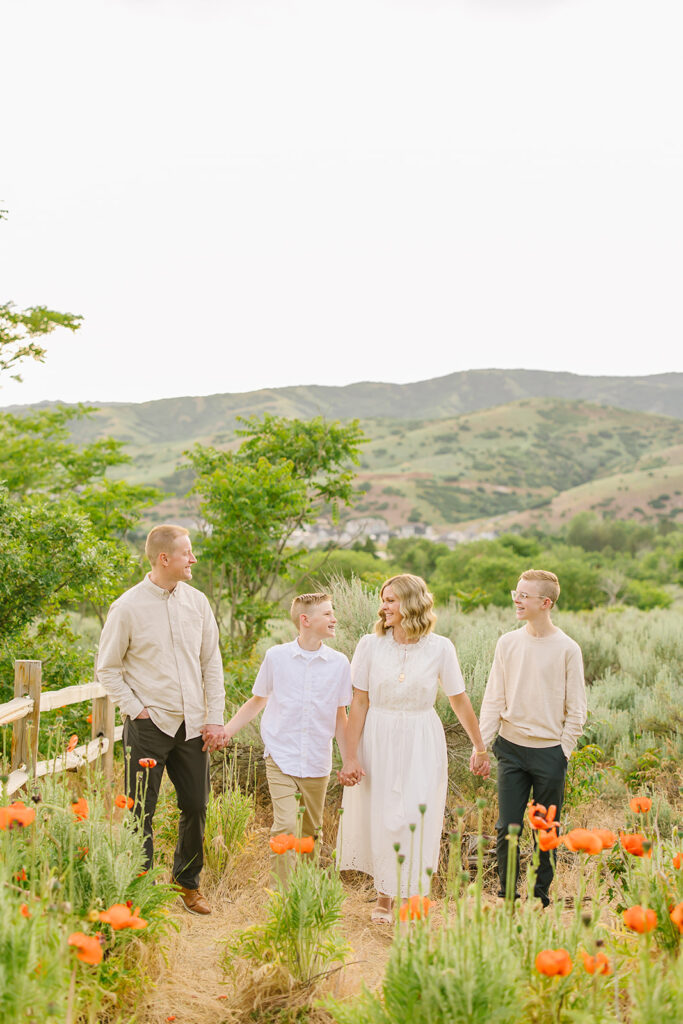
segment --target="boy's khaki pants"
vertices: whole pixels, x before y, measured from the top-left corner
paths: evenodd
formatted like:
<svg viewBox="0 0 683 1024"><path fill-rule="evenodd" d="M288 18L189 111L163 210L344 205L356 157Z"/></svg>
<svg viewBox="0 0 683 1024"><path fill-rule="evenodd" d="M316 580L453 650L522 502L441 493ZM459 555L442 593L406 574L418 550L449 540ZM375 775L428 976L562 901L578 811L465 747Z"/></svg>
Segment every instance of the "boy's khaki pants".
<svg viewBox="0 0 683 1024"><path fill-rule="evenodd" d="M325 798L329 779L329 775L321 777L296 777L283 773L270 756L265 760L266 775L272 802L274 819L270 835L297 834L299 802L296 794L301 793L301 804L304 810L301 832L303 836L314 836L317 848L320 841ZM290 851L280 854L271 853L270 861L271 871L285 886L294 864L294 856L302 856ZM315 852L307 856L315 856Z"/></svg>

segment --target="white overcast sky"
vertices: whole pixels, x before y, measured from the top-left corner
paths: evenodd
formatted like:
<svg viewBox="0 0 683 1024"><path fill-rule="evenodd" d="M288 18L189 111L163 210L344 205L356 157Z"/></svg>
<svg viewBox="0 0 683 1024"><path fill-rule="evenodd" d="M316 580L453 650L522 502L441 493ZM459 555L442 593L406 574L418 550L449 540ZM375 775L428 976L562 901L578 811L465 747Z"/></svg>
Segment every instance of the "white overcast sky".
<svg viewBox="0 0 683 1024"><path fill-rule="evenodd" d="M477 367L523 367L600 374L642 374L683 370L682 320L683 244L683 4L678 0L148 0L3 0L0 9L0 203L10 214L0 225L0 300L84 314L79 334L56 333L49 338L47 363L26 365L23 386L3 381L0 405L49 399L133 401L308 383L341 384L360 380L411 381Z"/></svg>

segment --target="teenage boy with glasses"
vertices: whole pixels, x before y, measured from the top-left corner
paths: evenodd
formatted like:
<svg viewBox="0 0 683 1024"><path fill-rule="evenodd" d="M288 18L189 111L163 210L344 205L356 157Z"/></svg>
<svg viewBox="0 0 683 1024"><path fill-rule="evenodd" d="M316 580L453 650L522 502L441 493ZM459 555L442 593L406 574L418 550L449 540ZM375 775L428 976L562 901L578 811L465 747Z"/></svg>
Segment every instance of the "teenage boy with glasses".
<svg viewBox="0 0 683 1024"><path fill-rule="evenodd" d="M491 746L497 760L499 817L496 824L499 895L504 897L506 889L509 827L513 824L523 826L525 809L532 790L535 801L546 806L556 805L558 818L562 805L568 760L583 730L586 718L586 700L581 651L579 645L551 622L551 612L560 595L559 581L554 573L543 570L529 570L521 574L516 590L511 591L518 622L525 621L526 625L505 634L498 641L480 712L480 730L485 748ZM541 851L534 895L547 907L553 874L553 864L548 851ZM516 895L519 867L517 862L514 882Z"/></svg>

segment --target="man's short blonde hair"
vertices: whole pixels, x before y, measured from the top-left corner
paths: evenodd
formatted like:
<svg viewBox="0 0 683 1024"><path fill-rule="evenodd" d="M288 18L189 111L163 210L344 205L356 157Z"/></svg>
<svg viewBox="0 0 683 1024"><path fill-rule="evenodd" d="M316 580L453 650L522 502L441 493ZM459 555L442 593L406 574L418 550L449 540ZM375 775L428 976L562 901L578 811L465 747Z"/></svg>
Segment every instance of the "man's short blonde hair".
<svg viewBox="0 0 683 1024"><path fill-rule="evenodd" d="M551 599L554 606L560 595L560 586L558 578L555 574L549 571L532 569L526 571L521 574L520 579L532 581L538 581L542 583L541 590L543 595Z"/></svg>
<svg viewBox="0 0 683 1024"><path fill-rule="evenodd" d="M322 592L298 595L294 598L291 605L290 614L292 620L297 629L300 628L300 618L301 614L309 614L317 606L332 599L329 594Z"/></svg>
<svg viewBox="0 0 683 1024"><path fill-rule="evenodd" d="M171 524L163 524L154 527L147 536L145 547L145 553L152 566L155 565L161 553L170 554L178 538L182 536L189 536L189 531L183 527Z"/></svg>

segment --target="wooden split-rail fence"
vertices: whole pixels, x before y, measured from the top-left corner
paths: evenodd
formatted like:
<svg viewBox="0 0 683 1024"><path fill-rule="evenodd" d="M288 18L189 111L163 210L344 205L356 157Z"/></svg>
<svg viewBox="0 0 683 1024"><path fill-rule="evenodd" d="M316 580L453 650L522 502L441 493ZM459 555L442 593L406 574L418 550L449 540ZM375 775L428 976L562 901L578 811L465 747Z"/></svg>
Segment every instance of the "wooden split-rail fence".
<svg viewBox="0 0 683 1024"><path fill-rule="evenodd" d="M122 726L115 727L115 707L100 682L91 682L67 687L57 690L42 691L42 662L24 660L15 662L14 697L11 701L0 705L0 725L13 724L12 734L10 774L3 788L5 796L11 796L31 779L75 768L100 758L105 777L111 779L113 772L114 743L122 738ZM47 760L38 761L41 713L86 701L92 701L91 740Z"/></svg>

